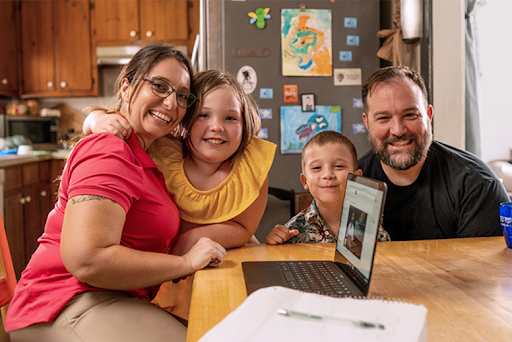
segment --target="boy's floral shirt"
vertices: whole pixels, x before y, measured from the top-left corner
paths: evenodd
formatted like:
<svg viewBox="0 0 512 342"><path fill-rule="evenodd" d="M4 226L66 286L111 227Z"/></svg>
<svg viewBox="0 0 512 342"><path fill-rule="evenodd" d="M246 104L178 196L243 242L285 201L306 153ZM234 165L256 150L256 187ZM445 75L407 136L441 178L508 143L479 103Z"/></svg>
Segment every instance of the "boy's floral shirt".
<svg viewBox="0 0 512 342"><path fill-rule="evenodd" d="M337 241L337 235L334 235L329 228L324 222L319 213L316 204L316 200L313 200L310 206L300 212L286 223L285 226L290 230L294 229L299 230L299 234L289 239L286 243L331 243ZM378 241L391 241L389 234L381 227L379 227Z"/></svg>

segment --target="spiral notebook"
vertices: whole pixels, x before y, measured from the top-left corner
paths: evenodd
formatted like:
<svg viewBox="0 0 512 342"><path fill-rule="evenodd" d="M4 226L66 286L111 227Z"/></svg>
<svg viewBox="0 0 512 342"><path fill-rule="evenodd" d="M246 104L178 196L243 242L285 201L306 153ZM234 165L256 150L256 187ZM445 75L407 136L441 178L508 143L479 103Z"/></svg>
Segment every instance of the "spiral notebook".
<svg viewBox="0 0 512 342"><path fill-rule="evenodd" d="M379 227L382 217L387 188L386 183L369 178L349 173L347 180L337 243L333 261L254 261L242 262L242 266L246 288L248 295L261 288L272 286L282 286L304 291L328 295L333 297L356 296L364 296L368 294Z"/></svg>
<svg viewBox="0 0 512 342"><path fill-rule="evenodd" d="M361 341L423 342L427 340L427 309L422 306L408 303L371 299L335 298L279 287L268 287L254 292L234 311L201 338L199 342L214 342L218 341L233 342L263 341L300 342L323 341L321 342Z"/></svg>

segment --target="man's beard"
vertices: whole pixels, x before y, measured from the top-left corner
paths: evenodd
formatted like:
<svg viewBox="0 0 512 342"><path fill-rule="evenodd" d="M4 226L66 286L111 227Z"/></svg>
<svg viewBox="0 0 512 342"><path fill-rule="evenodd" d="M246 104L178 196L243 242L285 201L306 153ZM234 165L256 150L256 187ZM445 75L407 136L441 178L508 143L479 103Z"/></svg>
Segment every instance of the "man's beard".
<svg viewBox="0 0 512 342"><path fill-rule="evenodd" d="M405 134L400 137L393 136L385 139L381 142L375 141L372 137L370 128L368 132L368 140L372 149L381 162L396 170L407 170L416 165L426 156L431 144L432 138L431 128L429 124L422 140L415 134ZM410 140L414 140L415 142L414 146L405 151L397 151L391 154L388 152L388 144L400 141L407 141ZM398 158L395 156L400 156L405 154L406 158Z"/></svg>

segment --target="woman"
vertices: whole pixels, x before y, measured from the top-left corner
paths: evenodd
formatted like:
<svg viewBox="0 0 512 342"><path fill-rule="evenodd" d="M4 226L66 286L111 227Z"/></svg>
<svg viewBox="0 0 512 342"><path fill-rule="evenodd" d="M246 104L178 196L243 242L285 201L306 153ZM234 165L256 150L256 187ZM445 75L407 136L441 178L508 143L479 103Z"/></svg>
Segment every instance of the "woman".
<svg viewBox="0 0 512 342"><path fill-rule="evenodd" d="M141 49L123 70L117 80L116 108L131 124L134 132L125 142L108 133L87 136L76 145L64 169L57 202L54 209L49 215L40 244L22 275L7 315L5 327L11 334L11 341L161 341L185 341L186 329L171 315L148 302L155 296L161 283L186 276L210 264L213 259L220 264L227 253L223 247L207 238L200 239L189 252L182 256L165 254L172 247L179 229L180 221L178 211L169 195L162 175L146 152L153 141L173 131L196 99L189 91L193 72L188 58L172 46L158 44Z"/></svg>

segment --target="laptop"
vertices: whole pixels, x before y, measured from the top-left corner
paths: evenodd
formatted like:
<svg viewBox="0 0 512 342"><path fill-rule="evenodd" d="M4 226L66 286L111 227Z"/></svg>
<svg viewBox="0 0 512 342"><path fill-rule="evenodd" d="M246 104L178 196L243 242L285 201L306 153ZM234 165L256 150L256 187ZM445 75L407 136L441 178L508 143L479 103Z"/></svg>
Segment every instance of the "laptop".
<svg viewBox="0 0 512 342"><path fill-rule="evenodd" d="M366 297L368 293L378 237L378 228L382 221L384 205L387 189L386 183L350 173L347 180L338 237L333 261L250 261L242 262L242 266L246 288L248 295L261 288L272 286L283 286L307 292L317 293L335 297L356 296Z"/></svg>

